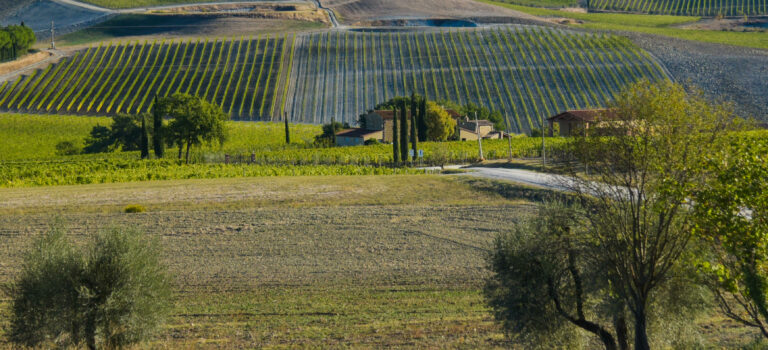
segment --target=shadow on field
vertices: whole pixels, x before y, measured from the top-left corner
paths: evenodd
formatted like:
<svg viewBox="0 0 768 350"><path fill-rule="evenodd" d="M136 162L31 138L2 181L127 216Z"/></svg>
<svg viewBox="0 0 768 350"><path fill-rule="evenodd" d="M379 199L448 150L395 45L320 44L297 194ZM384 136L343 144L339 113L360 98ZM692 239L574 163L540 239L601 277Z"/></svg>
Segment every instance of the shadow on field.
<svg viewBox="0 0 768 350"><path fill-rule="evenodd" d="M558 191L527 186L515 183L483 179L471 178L464 178L459 180L469 186L476 191L495 194L499 195L509 200L523 200L531 202L538 203L549 201L559 201L570 204L577 200L574 195Z"/></svg>

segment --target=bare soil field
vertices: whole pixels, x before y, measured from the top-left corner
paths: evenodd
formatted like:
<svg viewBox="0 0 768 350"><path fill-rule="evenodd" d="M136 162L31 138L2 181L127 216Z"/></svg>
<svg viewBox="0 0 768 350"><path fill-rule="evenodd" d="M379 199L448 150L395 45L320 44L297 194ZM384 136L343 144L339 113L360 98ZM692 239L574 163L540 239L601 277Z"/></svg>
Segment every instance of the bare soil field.
<svg viewBox="0 0 768 350"><path fill-rule="evenodd" d="M464 18L495 17L513 17L525 19L533 18L532 16L515 11L481 3L470 0L321 0L322 5L333 9L342 23L352 25L365 25L372 21L422 18L443 18L447 19Z"/></svg>
<svg viewBox="0 0 768 350"><path fill-rule="evenodd" d="M138 40L191 38L196 39L203 37L232 37L316 30L327 27L327 17L292 17L292 13L272 16L275 12L263 13L237 13L233 14L211 13L179 14L126 14L118 15L106 21L77 32L72 33L59 38L60 43L70 46L114 39L123 41Z"/></svg>
<svg viewBox="0 0 768 350"><path fill-rule="evenodd" d="M493 238L532 212L535 203L551 192L513 184L450 176L362 176L346 177L261 178L167 181L0 190L0 285L9 282L18 270L23 250L55 221L67 228L69 237L78 244L98 230L121 224L141 228L162 245L164 261L175 278L175 303L171 317L161 332L145 346L149 348L434 348L507 348L511 347L484 302L481 290L486 271L484 258ZM754 336L753 332L715 316L701 321L703 335L717 347L739 347ZM9 301L0 293L0 349L12 348L3 335L9 312ZM145 204L148 212L127 214L121 210L127 204Z"/></svg>
<svg viewBox="0 0 768 350"><path fill-rule="evenodd" d="M753 117L759 120L768 121L768 89L765 84L768 79L768 51L764 50L691 41L653 35L630 33L621 33L630 37L634 43L651 53L666 66L677 82L698 86L715 99L735 102L736 113L744 117Z"/></svg>
<svg viewBox="0 0 768 350"><path fill-rule="evenodd" d="M184 347L337 346L342 343L360 346L427 346L472 344L485 348L497 346L503 338L483 304L479 289L485 273L484 254L495 234L509 229L516 219L532 210L526 199L505 199L489 192L478 192L458 178L430 176L393 177L331 177L158 182L100 186L77 186L20 191L1 191L0 247L0 283L8 282L18 269L23 249L55 220L61 220L76 243L84 240L86 235L117 224L140 227L162 243L165 262L175 277L178 305L165 331L155 340L156 346ZM0 298L0 348L8 347L1 330L6 321L7 301ZM123 214L121 208L128 203L147 204L147 213Z"/></svg>
<svg viewBox="0 0 768 350"><path fill-rule="evenodd" d="M107 19L110 15L109 13L96 11L80 7L49 0L40 0L27 2L22 6L15 7L7 11L4 9L0 8L0 25L18 24L22 22L33 30L38 40L44 39L50 37L50 31L51 21L55 21L56 35L72 32Z"/></svg>

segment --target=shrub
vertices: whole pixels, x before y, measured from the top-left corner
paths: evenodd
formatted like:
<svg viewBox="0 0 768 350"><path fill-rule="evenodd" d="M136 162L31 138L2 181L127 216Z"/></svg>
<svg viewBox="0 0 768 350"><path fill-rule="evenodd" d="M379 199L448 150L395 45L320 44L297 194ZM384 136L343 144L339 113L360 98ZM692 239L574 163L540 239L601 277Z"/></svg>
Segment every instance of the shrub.
<svg viewBox="0 0 768 350"><path fill-rule="evenodd" d="M146 211L146 209L144 206L135 204L131 204L133 205L128 205L124 208L124 212L127 213L141 213Z"/></svg>
<svg viewBox="0 0 768 350"><path fill-rule="evenodd" d="M72 141L61 141L55 145L56 151L56 155L63 156L81 154L81 149Z"/></svg>
<svg viewBox="0 0 768 350"><path fill-rule="evenodd" d="M155 245L137 230L115 228L97 234L83 252L75 249L65 238L62 230L55 229L41 237L25 255L20 275L7 291L11 299L11 318L8 336L11 341L24 346L35 347L80 347L84 343L87 348L118 348L137 343L147 338L161 323L168 309L170 297L169 279L159 260L159 252Z"/></svg>
<svg viewBox="0 0 768 350"><path fill-rule="evenodd" d="M376 145L380 143L379 140L375 139L376 138L373 138L365 140L364 145Z"/></svg>

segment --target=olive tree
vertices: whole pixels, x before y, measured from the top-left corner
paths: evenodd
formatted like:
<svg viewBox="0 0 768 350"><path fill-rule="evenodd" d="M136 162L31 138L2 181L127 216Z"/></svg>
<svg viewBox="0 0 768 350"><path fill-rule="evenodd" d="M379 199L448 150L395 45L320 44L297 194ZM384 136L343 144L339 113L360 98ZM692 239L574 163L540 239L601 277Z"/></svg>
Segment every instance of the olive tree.
<svg viewBox="0 0 768 350"><path fill-rule="evenodd" d="M606 349L627 349L627 322L622 300L610 296L606 284L599 281L602 277L599 266L590 263L587 250L592 248L583 240L586 227L578 208L554 202L540 207L536 216L514 226L512 232L497 237L490 255L489 266L493 274L486 284L485 293L497 319L502 321L507 331L532 343L554 345L573 345L573 332L567 332L568 328L576 327L596 337Z"/></svg>
<svg viewBox="0 0 768 350"><path fill-rule="evenodd" d="M21 272L14 282L6 288L11 300L11 318L8 333L10 340L21 345L34 347L67 346L85 346L90 349L103 348L117 348L146 340L161 324L169 308L170 302L170 288L169 277L159 259L160 254L156 244L137 230L120 228L114 228L98 233L83 251L75 249L67 240L62 229L55 229L38 239L25 256Z"/></svg>
<svg viewBox="0 0 768 350"><path fill-rule="evenodd" d="M569 181L564 181L579 198L587 213L589 239L601 249L594 250L591 259L601 266L615 294L625 302L632 316L635 350L649 349L649 307L671 278L672 272L679 264L693 237L693 214L690 208L691 192L705 183L707 173L704 164L712 149L723 147L732 116L727 105L713 105L700 93L670 82L652 83L643 80L623 91L611 105L611 112L606 113L596 127L600 130L576 137L569 142L569 152L577 162L570 162Z"/></svg>

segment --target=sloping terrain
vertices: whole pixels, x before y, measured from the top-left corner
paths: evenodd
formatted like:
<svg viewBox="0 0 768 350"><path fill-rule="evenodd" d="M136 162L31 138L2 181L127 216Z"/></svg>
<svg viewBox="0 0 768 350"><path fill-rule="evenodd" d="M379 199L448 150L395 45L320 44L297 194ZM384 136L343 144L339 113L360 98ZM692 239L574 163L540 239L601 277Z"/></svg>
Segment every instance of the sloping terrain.
<svg viewBox="0 0 768 350"><path fill-rule="evenodd" d="M734 101L737 114L744 117L751 117L763 121L768 121L768 55L768 51L764 50L689 41L659 36L624 33L632 38L632 41L655 56L670 72L678 83L695 85L716 100Z"/></svg>
<svg viewBox="0 0 768 350"><path fill-rule="evenodd" d="M515 11L481 3L470 0L321 0L322 5L335 11L342 23L349 24L355 24L361 22L410 18L466 18L489 17L505 17L530 18L531 16Z"/></svg>
<svg viewBox="0 0 768 350"><path fill-rule="evenodd" d="M591 2L591 7L596 9L614 11L672 15L713 16L723 15L724 16L763 15L768 14L768 0L707 0L699 1L677 0L596 0Z"/></svg>
<svg viewBox="0 0 768 350"><path fill-rule="evenodd" d="M475 30L441 31L420 30L384 32L334 31L293 36L251 40L236 39L175 42L149 42L126 45L102 45L78 52L70 58L21 78L0 84L0 110L39 113L107 114L144 112L150 108L152 96L183 92L202 96L222 106L233 118L251 120L280 120L285 112L291 121L318 124L332 120L354 122L358 115L393 97L419 93L433 100L448 100L463 104L473 102L505 113L513 131L524 132L539 126L543 119L566 109L602 106L627 84L644 78L653 80L665 78L665 74L652 58L622 37L579 33L529 26L511 26Z"/></svg>
<svg viewBox="0 0 768 350"><path fill-rule="evenodd" d="M73 31L90 25L106 19L110 14L106 12L97 11L50 0L37 0L28 2L21 6L14 7L7 11L4 9L0 11L0 25L18 24L22 22L34 30L38 40L50 37L51 20L54 22L57 35ZM0 4L2 6L7 4Z"/></svg>
<svg viewBox="0 0 768 350"><path fill-rule="evenodd" d="M511 130L522 133L539 126L544 119L566 109L602 106L627 84L644 78L652 80L666 78L657 63L626 40L619 37L585 34L526 26L512 26L470 30L448 31L405 31L365 33L345 31L309 34L298 43L285 107L290 121L322 124L331 120L354 122L358 115L393 97L415 93L427 96L430 100L447 100L463 104L471 102L500 111L508 117Z"/></svg>

